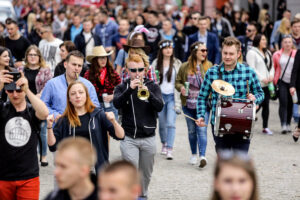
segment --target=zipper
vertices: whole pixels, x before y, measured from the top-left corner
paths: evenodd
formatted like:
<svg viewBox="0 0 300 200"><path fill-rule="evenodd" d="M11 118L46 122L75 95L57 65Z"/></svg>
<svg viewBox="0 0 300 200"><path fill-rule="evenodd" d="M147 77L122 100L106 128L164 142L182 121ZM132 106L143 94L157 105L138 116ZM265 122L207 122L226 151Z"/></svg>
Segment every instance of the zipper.
<svg viewBox="0 0 300 200"><path fill-rule="evenodd" d="M89 119L88 128L90 138L91 150L93 150L93 142L90 128L90 124L92 120L92 118ZM91 172L95 173L96 175L96 171L95 166L92 166L91 168ZM92 158L92 162L93 162L95 163L97 162L94 162L93 155Z"/></svg>
<svg viewBox="0 0 300 200"><path fill-rule="evenodd" d="M132 110L133 111L134 123L135 127L134 138L136 138L137 127L136 122L135 113L134 108L132 94L131 96Z"/></svg>

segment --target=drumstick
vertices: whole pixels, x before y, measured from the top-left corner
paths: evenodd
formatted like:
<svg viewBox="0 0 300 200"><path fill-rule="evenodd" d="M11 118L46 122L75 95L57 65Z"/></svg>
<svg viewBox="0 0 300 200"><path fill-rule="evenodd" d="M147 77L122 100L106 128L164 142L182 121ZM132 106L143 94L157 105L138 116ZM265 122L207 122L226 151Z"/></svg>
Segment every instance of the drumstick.
<svg viewBox="0 0 300 200"><path fill-rule="evenodd" d="M197 120L183 113L182 113L184 116L196 122ZM207 125L203 126L206 127L207 127Z"/></svg>
<svg viewBox="0 0 300 200"><path fill-rule="evenodd" d="M249 84L247 79L247 97L249 94Z"/></svg>

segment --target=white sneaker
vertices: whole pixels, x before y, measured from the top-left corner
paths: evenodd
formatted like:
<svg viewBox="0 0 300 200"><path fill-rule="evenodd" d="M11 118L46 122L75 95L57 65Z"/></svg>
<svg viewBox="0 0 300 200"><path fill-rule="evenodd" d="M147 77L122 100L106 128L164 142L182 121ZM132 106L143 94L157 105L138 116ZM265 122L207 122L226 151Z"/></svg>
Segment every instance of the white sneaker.
<svg viewBox="0 0 300 200"><path fill-rule="evenodd" d="M272 135L274 133L268 128L264 128L262 132L268 135Z"/></svg>
<svg viewBox="0 0 300 200"><path fill-rule="evenodd" d="M286 125L282 125L281 128L281 132L282 134L286 134L287 132L287 126Z"/></svg>
<svg viewBox="0 0 300 200"><path fill-rule="evenodd" d="M202 157L201 155L200 160L199 168L204 168L207 164L207 160L203 155Z"/></svg>
<svg viewBox="0 0 300 200"><path fill-rule="evenodd" d="M292 132L291 129L290 125L287 125L286 128L287 132L290 133Z"/></svg>
<svg viewBox="0 0 300 200"><path fill-rule="evenodd" d="M197 155L192 155L189 162L192 166L193 165L197 164Z"/></svg>
<svg viewBox="0 0 300 200"><path fill-rule="evenodd" d="M162 153L162 155L166 155L167 153L167 147L164 145L162 145L161 155Z"/></svg>
<svg viewBox="0 0 300 200"><path fill-rule="evenodd" d="M172 151L173 150L167 150L167 160L173 160Z"/></svg>

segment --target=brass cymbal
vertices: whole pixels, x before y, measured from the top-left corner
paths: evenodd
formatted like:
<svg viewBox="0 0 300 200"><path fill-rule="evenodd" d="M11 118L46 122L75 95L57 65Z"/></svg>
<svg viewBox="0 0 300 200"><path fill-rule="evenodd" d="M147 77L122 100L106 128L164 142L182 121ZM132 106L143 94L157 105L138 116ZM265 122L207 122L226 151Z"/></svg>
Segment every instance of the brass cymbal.
<svg viewBox="0 0 300 200"><path fill-rule="evenodd" d="M212 84L211 85L214 90L218 93L225 96L232 96L235 92L235 88L229 83L225 81L221 80L214 80Z"/></svg>

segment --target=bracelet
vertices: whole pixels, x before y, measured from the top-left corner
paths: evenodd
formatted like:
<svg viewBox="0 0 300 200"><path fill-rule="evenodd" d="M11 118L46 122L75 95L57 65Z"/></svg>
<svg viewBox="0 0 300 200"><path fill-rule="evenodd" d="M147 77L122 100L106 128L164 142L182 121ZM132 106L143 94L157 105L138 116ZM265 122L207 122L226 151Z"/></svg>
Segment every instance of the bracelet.
<svg viewBox="0 0 300 200"><path fill-rule="evenodd" d="M47 129L52 129L52 127L49 128L48 126Z"/></svg>

